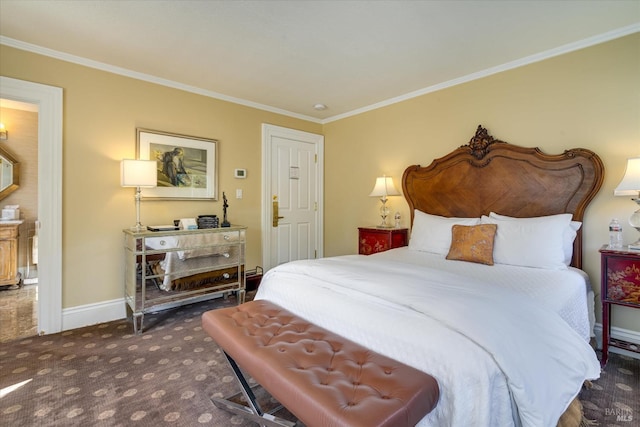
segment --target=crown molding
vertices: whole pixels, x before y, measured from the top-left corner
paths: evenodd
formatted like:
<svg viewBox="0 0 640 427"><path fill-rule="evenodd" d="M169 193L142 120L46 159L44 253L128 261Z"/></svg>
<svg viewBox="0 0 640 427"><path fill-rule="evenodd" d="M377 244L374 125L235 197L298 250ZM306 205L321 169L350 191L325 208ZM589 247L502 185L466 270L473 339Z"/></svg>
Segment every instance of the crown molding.
<svg viewBox="0 0 640 427"><path fill-rule="evenodd" d="M177 82L147 74L134 71L104 63L43 47L3 36L0 36L0 44L64 61L124 76L196 94L228 102L295 118L317 123L322 123L319 119L270 106L234 97Z"/></svg>
<svg viewBox="0 0 640 427"><path fill-rule="evenodd" d="M383 101L342 114L330 117L322 121L323 124L353 116L401 102L427 94L489 76L495 74L524 66L592 46L606 42L632 34L640 32L640 22L632 25L624 27L595 36L532 55L494 67L431 86Z"/></svg>
<svg viewBox="0 0 640 427"><path fill-rule="evenodd" d="M212 98L320 124L325 124L401 102L427 94L468 82L544 60L640 32L640 22L614 30L532 55L494 67L434 85L341 114L321 119L234 97L146 74L77 56L2 36L0 36L0 44L65 61L140 80L189 92Z"/></svg>

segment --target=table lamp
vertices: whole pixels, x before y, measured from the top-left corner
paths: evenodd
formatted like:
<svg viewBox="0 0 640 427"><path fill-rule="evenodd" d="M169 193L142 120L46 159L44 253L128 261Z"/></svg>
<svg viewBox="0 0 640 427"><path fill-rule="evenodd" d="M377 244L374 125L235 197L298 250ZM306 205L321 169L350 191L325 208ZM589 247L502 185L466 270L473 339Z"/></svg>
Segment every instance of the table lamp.
<svg viewBox="0 0 640 427"><path fill-rule="evenodd" d="M136 209L136 225L130 228L133 230L139 232L144 230L144 227L141 223L140 216L141 187L150 188L157 187L157 164L155 160L146 160L124 159L121 162L121 187L136 187L135 197Z"/></svg>
<svg viewBox="0 0 640 427"><path fill-rule="evenodd" d="M633 201L640 205L640 157L633 158L628 158L626 168L623 178L614 191L614 196L631 196ZM629 217L629 224L640 232L640 209L638 209ZM629 245L629 249L640 250L640 238L637 241Z"/></svg>
<svg viewBox="0 0 640 427"><path fill-rule="evenodd" d="M400 195L393 182L392 177L383 176L377 178L373 189L369 196L372 197L379 197L382 204L380 211L382 221L378 228L392 228L387 223L386 219L390 210L386 204L388 196L396 196Z"/></svg>

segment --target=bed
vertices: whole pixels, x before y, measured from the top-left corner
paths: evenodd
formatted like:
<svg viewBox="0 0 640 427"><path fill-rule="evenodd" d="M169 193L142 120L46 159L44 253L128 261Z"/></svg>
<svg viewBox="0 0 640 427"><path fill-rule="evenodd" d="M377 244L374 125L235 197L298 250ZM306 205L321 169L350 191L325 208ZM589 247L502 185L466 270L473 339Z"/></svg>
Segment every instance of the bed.
<svg viewBox="0 0 640 427"><path fill-rule="evenodd" d="M601 368L589 341L593 333L593 292L582 267L582 222L587 206L602 185L604 169L598 155L586 149L572 149L558 155L548 155L535 148L524 148L495 139L481 125L469 142L427 166L412 165L404 171L402 187L411 212L412 230L408 246L368 256L354 255L291 262L271 269L264 276L255 298L268 300L321 327L326 328L372 350L435 376L440 388L440 399L435 409L421 420L418 426L554 426L575 399L585 380L598 378Z"/></svg>

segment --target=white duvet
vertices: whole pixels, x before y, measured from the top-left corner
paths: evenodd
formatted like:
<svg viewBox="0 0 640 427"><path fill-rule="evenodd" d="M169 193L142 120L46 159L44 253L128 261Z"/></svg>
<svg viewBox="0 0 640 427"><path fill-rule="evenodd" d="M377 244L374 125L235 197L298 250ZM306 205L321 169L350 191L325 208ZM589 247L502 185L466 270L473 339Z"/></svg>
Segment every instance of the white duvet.
<svg viewBox="0 0 640 427"><path fill-rule="evenodd" d="M540 298L504 284L497 285L486 280L486 274L474 279L455 270L470 263L440 259L436 256L416 255L405 248L371 256L348 256L288 263L267 271L255 299L266 299L282 306L314 323L378 352L429 373L437 379L441 395L437 407L420 422L418 426L554 426L585 380L599 378L600 366L594 352L580 332L571 327L559 314L568 305L553 298ZM436 269L425 264L443 263L449 267ZM509 280L519 281L514 272L508 271ZM582 319L588 332L589 318ZM563 290L557 294L564 298L569 294ZM585 294L583 277L581 286ZM564 283L557 283L560 290Z"/></svg>

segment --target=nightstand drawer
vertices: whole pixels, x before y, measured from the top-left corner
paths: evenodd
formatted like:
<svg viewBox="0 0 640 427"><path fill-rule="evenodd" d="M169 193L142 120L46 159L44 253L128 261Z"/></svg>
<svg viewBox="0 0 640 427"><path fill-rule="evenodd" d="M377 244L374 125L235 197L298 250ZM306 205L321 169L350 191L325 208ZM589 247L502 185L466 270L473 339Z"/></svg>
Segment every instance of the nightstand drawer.
<svg viewBox="0 0 640 427"><path fill-rule="evenodd" d="M387 250L405 246L408 244L408 229L404 228L397 228L389 229L370 227L359 227L358 252L359 254L368 255L375 253L383 252Z"/></svg>
<svg viewBox="0 0 640 427"><path fill-rule="evenodd" d="M613 257L605 257L602 268L606 269L606 280L603 285L603 291L602 298L608 302L624 304L632 304L640 306L640 259L636 256L625 257L624 255L620 255Z"/></svg>

